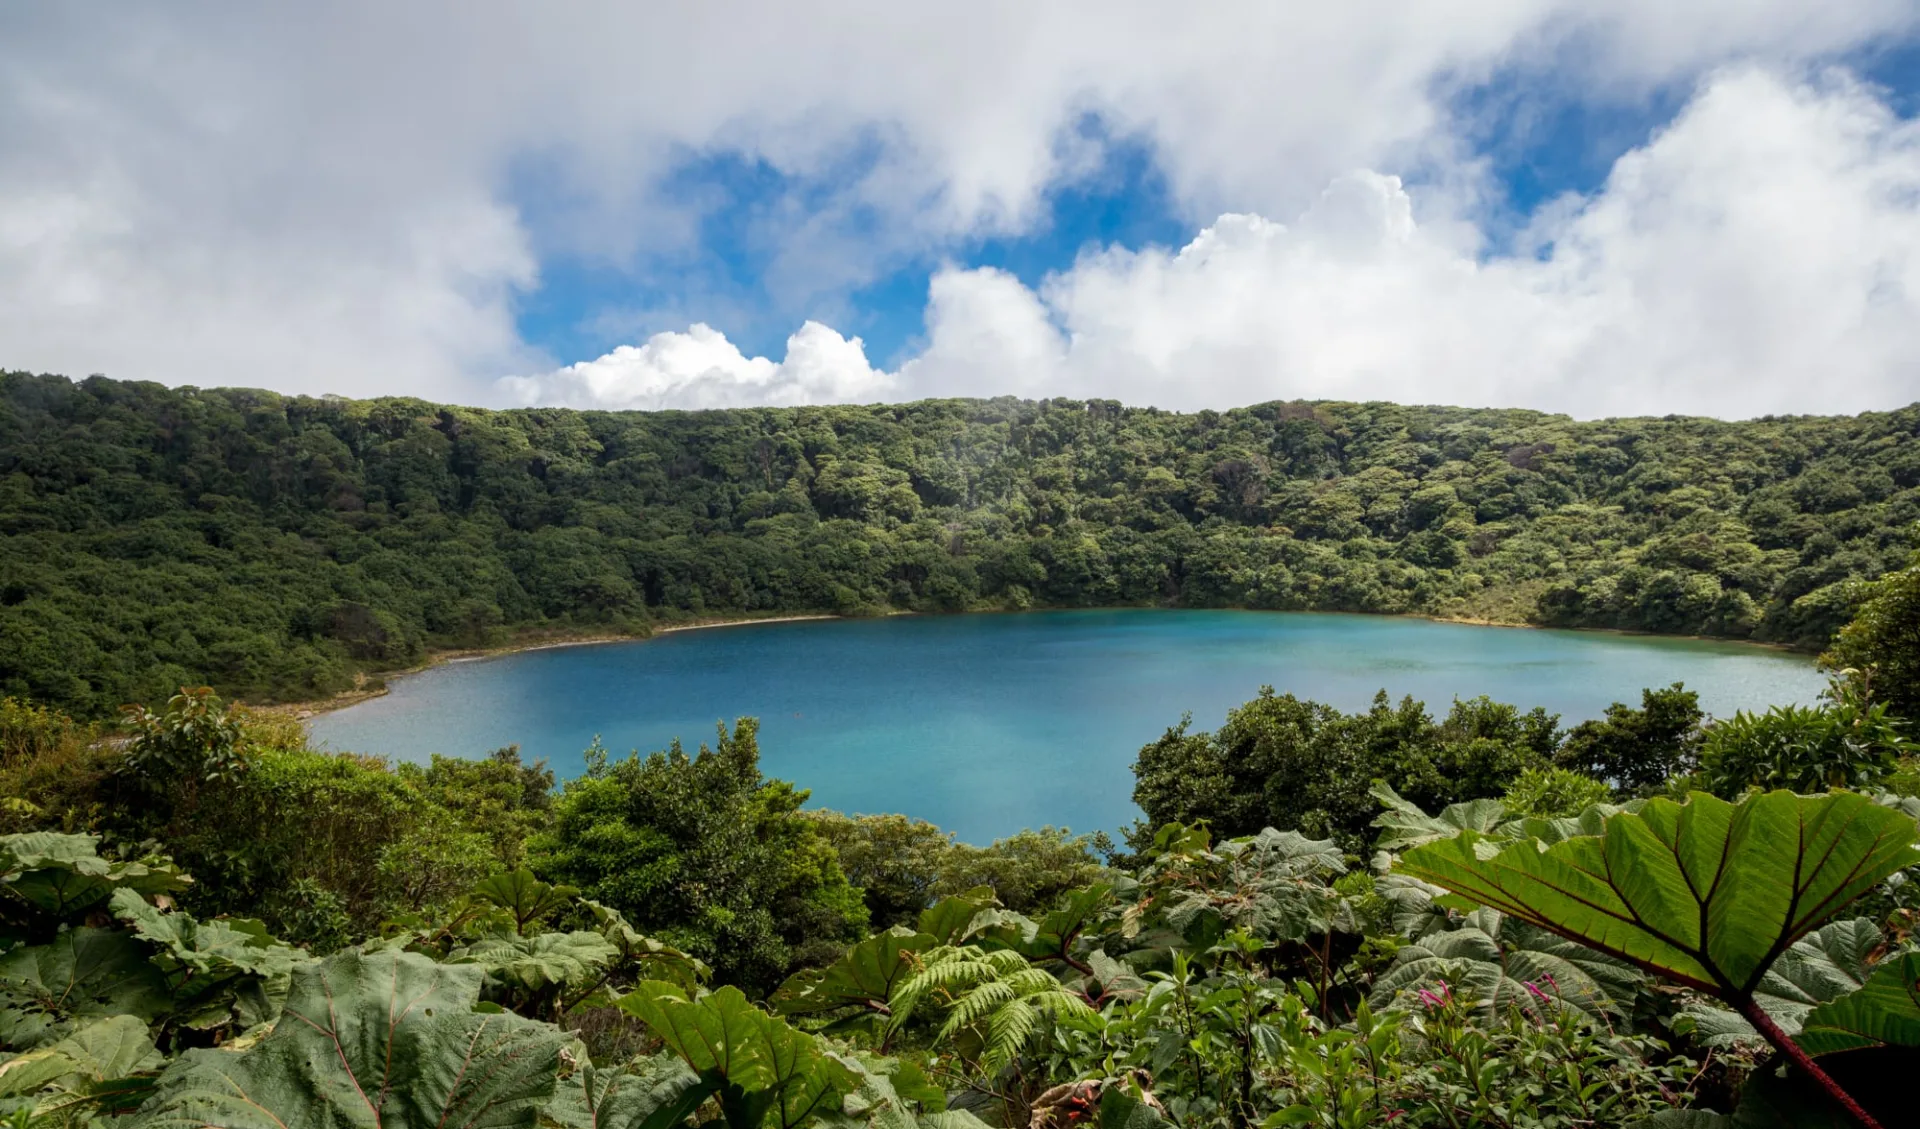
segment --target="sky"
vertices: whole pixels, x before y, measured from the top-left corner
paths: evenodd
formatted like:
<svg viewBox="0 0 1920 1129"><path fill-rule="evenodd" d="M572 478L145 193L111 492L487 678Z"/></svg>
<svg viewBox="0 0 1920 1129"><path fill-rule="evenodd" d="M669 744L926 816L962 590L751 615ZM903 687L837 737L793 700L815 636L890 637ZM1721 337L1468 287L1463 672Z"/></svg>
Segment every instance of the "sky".
<svg viewBox="0 0 1920 1129"><path fill-rule="evenodd" d="M511 4L488 0L219 5L179 2L0 6L0 368L346 396L405 395L484 406L694 408L1000 395L1098 397L1188 411L1304 397L1533 408L1575 415L1857 413L1920 399L1920 0L1528 0L890 3L823 0Z"/></svg>

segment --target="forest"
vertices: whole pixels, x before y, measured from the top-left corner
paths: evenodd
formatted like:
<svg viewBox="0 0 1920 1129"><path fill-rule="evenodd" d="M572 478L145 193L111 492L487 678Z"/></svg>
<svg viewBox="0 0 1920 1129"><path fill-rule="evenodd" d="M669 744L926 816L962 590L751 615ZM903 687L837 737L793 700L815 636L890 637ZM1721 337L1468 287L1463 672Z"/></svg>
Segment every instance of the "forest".
<svg viewBox="0 0 1920 1129"><path fill-rule="evenodd" d="M298 721L190 686L106 722L17 697L0 698L0 1119L8 1129L1187 1129L1418 1127L1725 1129L1912 1126L1911 1076L1920 1059L1920 678L1920 556L1850 594L1856 611L1824 658L1833 680L1819 702L1709 718L1685 686L1656 687L1568 729L1545 711L1478 697L1440 711L1386 694L1356 714L1266 690L1207 733L1177 721L1135 761L1139 822L1118 842L1045 828L978 848L904 815L850 816L808 808L805 789L762 776L754 719L719 726L710 743L618 757L594 747L581 777L563 782L513 749L416 765L312 750Z"/></svg>
<svg viewBox="0 0 1920 1129"><path fill-rule="evenodd" d="M1920 406L1852 417L1576 420L1528 411L1295 402L1189 415L1100 401L941 400L910 404L645 413L466 409L401 398L360 401L11 372L0 375L0 691L93 721L132 701L155 708L186 684L254 703L323 698L447 649L497 646L542 637L646 634L655 625L708 617L803 612L847 614L1147 604L1412 614L1753 639L1819 651L1854 612L1860 583L1900 568L1920 517Z"/></svg>

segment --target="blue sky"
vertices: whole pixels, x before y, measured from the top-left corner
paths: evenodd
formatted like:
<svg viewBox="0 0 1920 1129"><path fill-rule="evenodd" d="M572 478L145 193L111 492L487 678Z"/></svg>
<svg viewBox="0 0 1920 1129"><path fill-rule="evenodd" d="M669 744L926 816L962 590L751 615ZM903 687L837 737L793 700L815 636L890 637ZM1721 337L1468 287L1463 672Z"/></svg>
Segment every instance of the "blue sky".
<svg viewBox="0 0 1920 1129"><path fill-rule="evenodd" d="M1183 246L1205 223L1179 205L1147 139L1111 132L1091 114L1072 130L1100 146L1100 164L1045 187L1038 221L1019 233L963 238L890 260L868 282L799 300L768 292L761 279L772 254L769 213L819 203L834 186L788 178L769 164L730 153L684 157L666 178L668 195L702 211L696 245L654 258L641 247L627 264L579 253L556 253L541 262L541 285L518 300L515 323L523 339L564 359L585 359L661 330L685 328L689 293L707 300L706 320L746 352L778 356L788 335L805 317L822 317L850 336L861 336L875 364L894 368L924 346L928 281L943 263L1003 269L1036 289L1048 274L1067 270L1081 253L1108 247ZM1450 94L1445 103L1495 188L1483 214L1492 253L1543 204L1567 194L1597 193L1619 156L1644 144L1688 104L1692 83L1661 83L1624 98L1593 98L1541 74L1511 69ZM1909 118L1920 108L1920 45L1891 42L1849 52L1833 61L1883 88L1891 105ZM536 220L554 202L536 181L515 185L514 203ZM1424 171L1415 165L1399 172L1416 185Z"/></svg>
<svg viewBox="0 0 1920 1129"><path fill-rule="evenodd" d="M879 7L854 0L592 0L536 14L501 0L413 0L405 6L347 3L297 21L273 10L107 0L113 18L58 5L0 11L0 333L11 365L195 383L512 404L655 408L997 394L1103 396L1188 409L1298 396L1509 404L1575 412L1860 410L1920 396L1920 4L1905 0L1442 0L1438 3L1096 0Z"/></svg>
<svg viewBox="0 0 1920 1129"><path fill-rule="evenodd" d="M1069 269L1082 252L1111 245L1180 247L1206 222L1180 206L1147 138L1114 134L1096 115L1087 115L1070 132L1099 145L1098 166L1045 186L1039 216L1025 231L961 238L884 260L871 280L800 298L771 292L762 279L780 232L773 216L819 203L835 185L806 182L733 152L684 156L665 178L668 196L701 211L696 245L656 257L640 247L627 262L560 252L541 261L542 282L516 304L516 325L523 339L561 359L586 359L653 333L681 329L690 320L706 320L749 354L777 356L798 322L814 316L863 341L874 364L894 368L924 347L929 280L942 264L1000 268L1036 289L1050 273ZM1444 98L1474 156L1485 161L1493 191L1483 216L1492 254L1543 204L1569 193L1585 196L1599 191L1619 156L1643 145L1685 107L1693 88L1690 80L1656 84L1623 97L1596 97L1532 69L1510 68ZM1920 109L1920 45L1890 40L1844 53L1829 61L1882 88L1889 104L1907 118ZM535 219L555 203L536 180L515 185L514 204ZM1424 171L1417 165L1397 171L1417 187ZM700 295L706 312L690 317L688 295ZM858 175L857 158L842 176Z"/></svg>

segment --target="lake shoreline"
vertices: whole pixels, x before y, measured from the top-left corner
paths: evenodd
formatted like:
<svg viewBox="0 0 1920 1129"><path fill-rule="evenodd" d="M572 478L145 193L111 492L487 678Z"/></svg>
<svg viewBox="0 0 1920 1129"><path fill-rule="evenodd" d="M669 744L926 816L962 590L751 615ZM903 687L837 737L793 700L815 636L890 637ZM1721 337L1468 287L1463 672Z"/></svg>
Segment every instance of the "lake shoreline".
<svg viewBox="0 0 1920 1129"><path fill-rule="evenodd" d="M255 712L288 715L303 721L388 695L390 682L444 665L480 661L529 652L601 644L643 642L656 636L678 632L761 624L846 618L828 612L771 616L735 616L657 626L644 635L600 632L543 635L485 648L458 648L432 651L419 663L373 676L363 676L362 685L378 681L378 688L357 688L319 699L247 706Z"/></svg>
<svg viewBox="0 0 1920 1129"><path fill-rule="evenodd" d="M385 696L390 692L388 682L444 665L493 659L528 652L594 645L643 642L656 636L678 632L778 623L932 615L1013 615L1065 611L1160 610L1173 611L1243 611L1276 614L1340 615L1381 619L1417 619L1431 622L1540 631L1565 631L1639 638L1666 639L1740 645L1780 653L1806 655L1810 653L1781 643L1698 635L1682 635L1599 627L1562 628L1530 623L1429 613L1388 613L1237 608L1183 608L1148 605L1114 605L1078 608L981 609L957 612L921 612L894 610L871 616L822 612L761 616L731 616L656 626L646 635L596 633L560 634L525 639L489 648L459 648L432 652L419 664L377 676L378 688L349 690L324 699L252 706L258 712L288 715L302 721Z"/></svg>

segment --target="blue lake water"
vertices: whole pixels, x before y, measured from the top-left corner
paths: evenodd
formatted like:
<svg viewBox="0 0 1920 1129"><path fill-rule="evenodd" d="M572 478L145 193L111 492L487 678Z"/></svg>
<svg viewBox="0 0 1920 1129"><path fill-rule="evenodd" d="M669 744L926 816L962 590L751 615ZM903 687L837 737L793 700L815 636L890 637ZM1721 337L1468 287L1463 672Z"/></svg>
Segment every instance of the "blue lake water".
<svg viewBox="0 0 1920 1129"><path fill-rule="evenodd" d="M444 665L393 681L391 694L313 720L312 738L330 748L422 760L434 752L471 757L514 742L567 778L596 734L614 754L660 749L677 736L691 749L712 737L717 720L758 716L763 771L813 790L812 804L852 812L905 812L978 843L1041 824L1067 825L1079 832L1119 829L1139 815L1130 798L1134 754L1190 710L1196 728L1211 728L1264 685L1352 710L1366 705L1377 690L1424 699L1437 716L1457 697L1479 695L1561 714L1563 726L1598 715L1614 700L1638 704L1641 688L1684 681L1711 714L1813 699L1824 683L1807 658L1744 645L1595 633L1495 628L1388 617L1223 611L1141 609L786 622L671 633L643 641L556 648Z"/></svg>

